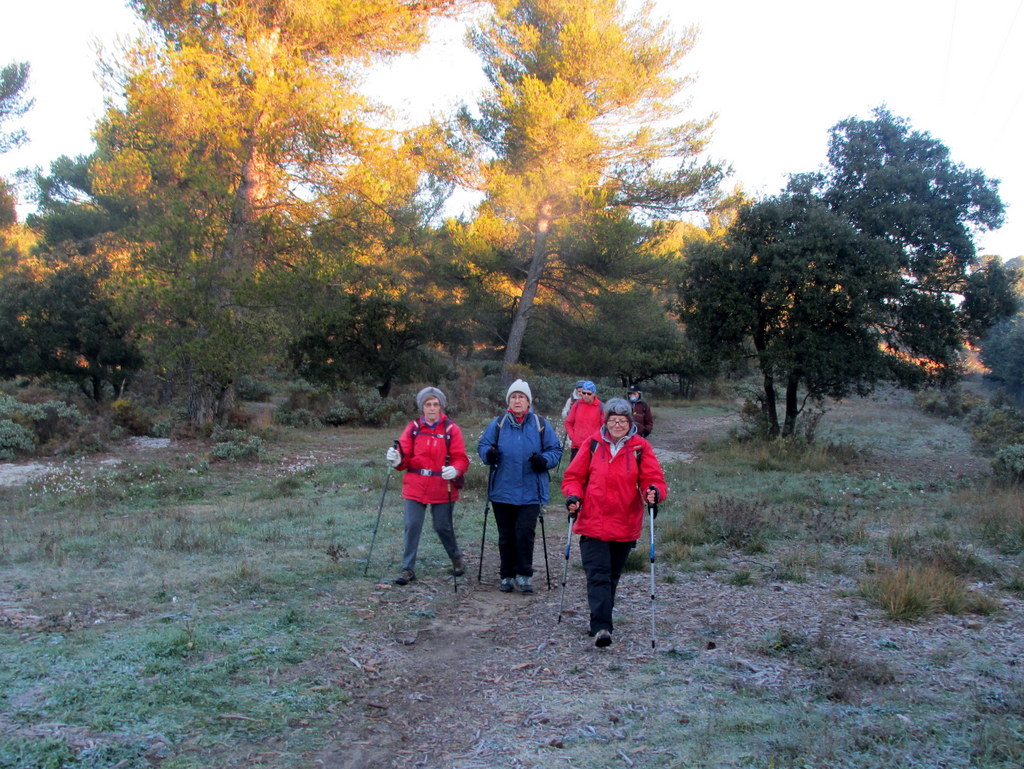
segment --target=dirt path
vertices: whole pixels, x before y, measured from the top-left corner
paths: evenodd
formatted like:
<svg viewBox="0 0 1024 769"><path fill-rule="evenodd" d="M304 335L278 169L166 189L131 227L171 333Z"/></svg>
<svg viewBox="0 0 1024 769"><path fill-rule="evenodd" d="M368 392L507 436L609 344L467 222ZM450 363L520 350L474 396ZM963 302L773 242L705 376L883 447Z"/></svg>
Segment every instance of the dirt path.
<svg viewBox="0 0 1024 769"><path fill-rule="evenodd" d="M520 766L516 747L524 738L539 748L558 749L575 719L567 705L589 695L604 671L647 665L651 661L650 592L644 574L624 576L616 613L631 613L633 629L616 640L614 655L595 649L587 633L585 582L574 543L561 622L559 616L566 530L562 516L549 513L546 520L550 574L546 576L540 550L535 559L536 594L502 594L487 577L498 572L493 542L485 553L484 582L478 582L472 567L455 593L450 580L422 580L402 589L382 582L368 598L365 613L367 634L342 648L337 664L338 683L353 693L353 703L339 720L338 740L317 760L330 767L471 767ZM710 418L664 421L654 442L661 461L695 461L701 441L729 428L734 418ZM683 625L674 598L665 597L661 607L665 615L655 619L660 632L673 634L658 640L672 648ZM375 624L378 615L412 617L377 634ZM466 551L471 566L478 564L479 553L472 546ZM417 607L431 606L428 617L417 617ZM582 662L587 668L585 676L575 669Z"/></svg>
<svg viewBox="0 0 1024 769"><path fill-rule="evenodd" d="M841 574L810 583L772 582L737 589L715 573L677 573L658 582L656 602L651 602L647 573L624 574L616 607L616 640L610 649L596 650L588 637L584 577L573 551L562 622L558 622L564 524L549 511L547 537L555 546L549 592L540 565L535 595L505 594L467 574L456 594L449 580L425 580L402 589L381 583L367 596L365 634L343 647L334 661L338 684L352 692L353 701L339 713L337 741L317 759L330 767L543 767L561 764L558 751L573 739L621 740L622 766L639 766L671 759L671 747L644 738L667 707L685 724L689 708L710 697L697 672L710 670L731 680L730 686L799 698L822 686L835 688L835 698L870 698L893 682L931 681L928 660L936 648L967 648L986 659L1013 660L1024 657L1024 602L1007 598L1001 620L939 616L923 626L894 625L856 596L854 579ZM662 461L694 461L701 440L730 428L732 418L664 422L656 445ZM810 671L787 656L758 654L756 645L770 633L815 637L821 652L838 660L832 672ZM969 696L980 683L969 665L944 674L942 686ZM667 700L656 702L643 691L651 674L653 684L674 682ZM965 457L940 456L935 468L964 469ZM406 617L380 632L378 617ZM653 609L657 647L652 650L650 618ZM487 561L484 574L496 573L497 564Z"/></svg>

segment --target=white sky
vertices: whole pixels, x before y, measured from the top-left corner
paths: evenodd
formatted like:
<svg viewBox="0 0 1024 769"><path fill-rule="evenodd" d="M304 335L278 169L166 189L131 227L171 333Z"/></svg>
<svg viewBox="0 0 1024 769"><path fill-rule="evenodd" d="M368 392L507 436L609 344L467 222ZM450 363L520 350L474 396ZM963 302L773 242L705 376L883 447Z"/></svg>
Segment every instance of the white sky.
<svg viewBox="0 0 1024 769"><path fill-rule="evenodd" d="M948 146L955 161L1001 180L1000 192L1007 209L1005 227L978 237L979 250L1008 258L1024 254L1024 152L1019 144L1024 111L1024 0L862 0L855 4L813 0L656 0L658 9L680 27L694 23L702 30L695 49L684 61L685 70L699 77L691 92L693 117L718 113L710 155L733 166L732 180L754 195L777 194L791 173L813 170L825 161L828 128L848 116L869 117L872 107L883 105ZM98 41L110 50L116 36L130 33L134 19L121 0L31 0L7 9L0 31L0 64L27 60L32 66L30 92L37 102L21 124L33 140L24 148L0 156L0 174L9 175L17 168L48 165L57 156L89 153L93 147L90 132L102 108L101 90L95 78ZM424 60L392 65L388 79L396 88L395 103L417 114L471 100L483 83L474 57L462 48L458 34L446 26Z"/></svg>

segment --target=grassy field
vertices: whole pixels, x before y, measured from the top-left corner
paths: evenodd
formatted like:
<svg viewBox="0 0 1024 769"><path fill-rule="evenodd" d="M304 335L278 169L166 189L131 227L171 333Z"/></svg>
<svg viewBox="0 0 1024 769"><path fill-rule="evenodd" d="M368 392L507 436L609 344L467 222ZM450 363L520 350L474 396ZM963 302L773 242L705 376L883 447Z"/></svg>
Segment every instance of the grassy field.
<svg viewBox="0 0 1024 769"><path fill-rule="evenodd" d="M647 551L641 546L619 593L615 646L596 652L586 637L581 575L573 543L565 621L557 623L566 531L557 483L545 522L552 588L530 597L497 593L493 519L485 541L482 583L476 579L487 476L477 464L457 509L457 529L473 567L455 591L443 550L428 526L424 529L416 585L394 588L401 548L400 482L381 461L394 430L274 430L261 461L214 461L199 443L148 450L127 444L108 456L58 463L26 485L0 489L0 767L554 767L1018 767L1024 764L1024 567L1024 507L1019 489L996 488L962 427L920 414L905 395L838 404L824 417L816 444L784 447L729 443L725 405L661 406L653 444L667 452L693 452L697 461L665 463L672 495L658 519L658 601L649 595ZM466 419L462 428L475 440L485 420ZM538 585L545 581L543 555L537 550ZM384 497L372 560L366 559Z"/></svg>

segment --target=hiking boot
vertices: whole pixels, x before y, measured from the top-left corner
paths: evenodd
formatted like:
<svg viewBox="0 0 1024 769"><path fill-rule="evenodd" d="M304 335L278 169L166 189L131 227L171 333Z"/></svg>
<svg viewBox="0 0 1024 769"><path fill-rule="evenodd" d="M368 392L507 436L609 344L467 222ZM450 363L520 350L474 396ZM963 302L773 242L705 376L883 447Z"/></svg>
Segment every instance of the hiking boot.
<svg viewBox="0 0 1024 769"><path fill-rule="evenodd" d="M460 577L464 575L466 568L466 564L464 559L462 556L458 556L452 560L452 574L456 577Z"/></svg>
<svg viewBox="0 0 1024 769"><path fill-rule="evenodd" d="M402 586L409 584L412 581L416 581L416 574L410 569L403 569L400 574L395 580L395 584Z"/></svg>
<svg viewBox="0 0 1024 769"><path fill-rule="evenodd" d="M514 588L514 580L511 578L502 578L499 587L499 591L507 593L512 592Z"/></svg>
<svg viewBox="0 0 1024 769"><path fill-rule="evenodd" d="M516 577L516 584L519 590L523 593L533 593L533 588L530 576L520 575Z"/></svg>
<svg viewBox="0 0 1024 769"><path fill-rule="evenodd" d="M604 629L597 631L595 638L595 646L601 648L611 645L612 641L612 636L609 630Z"/></svg>

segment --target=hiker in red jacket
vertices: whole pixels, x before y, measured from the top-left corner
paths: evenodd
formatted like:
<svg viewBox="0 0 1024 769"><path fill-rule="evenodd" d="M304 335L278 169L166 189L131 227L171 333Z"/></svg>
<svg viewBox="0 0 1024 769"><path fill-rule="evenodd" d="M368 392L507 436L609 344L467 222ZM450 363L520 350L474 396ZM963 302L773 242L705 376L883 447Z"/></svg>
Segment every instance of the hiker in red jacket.
<svg viewBox="0 0 1024 769"><path fill-rule="evenodd" d="M590 621L589 632L598 647L611 645L613 625L612 616L616 590L628 553L635 545L641 534L646 506L656 504L668 496L663 471L650 443L640 435L632 421L630 404L622 398L612 398L604 406L605 421L599 432L582 449L571 462L564 475L562 488L570 518L574 520L573 531L579 535L581 557L586 574Z"/></svg>
<svg viewBox="0 0 1024 769"><path fill-rule="evenodd" d="M446 407L446 397L440 389L426 386L416 395L416 403L422 415L409 423L398 440L398 448L388 448L386 459L394 468L406 471L403 479L404 521L405 528L403 568L395 584L405 585L416 579L415 565L419 541L427 506L431 507L433 526L452 563L452 572L457 578L465 572L465 562L454 533L453 508L462 486L461 478L469 468L469 462L460 428L441 411Z"/></svg>
<svg viewBox="0 0 1024 769"><path fill-rule="evenodd" d="M584 445L603 424L602 403L596 396L596 386L594 382L587 380L582 383L581 392L581 398L573 405L565 422L565 428L571 442L571 450L570 457L574 458L579 450L580 446Z"/></svg>

